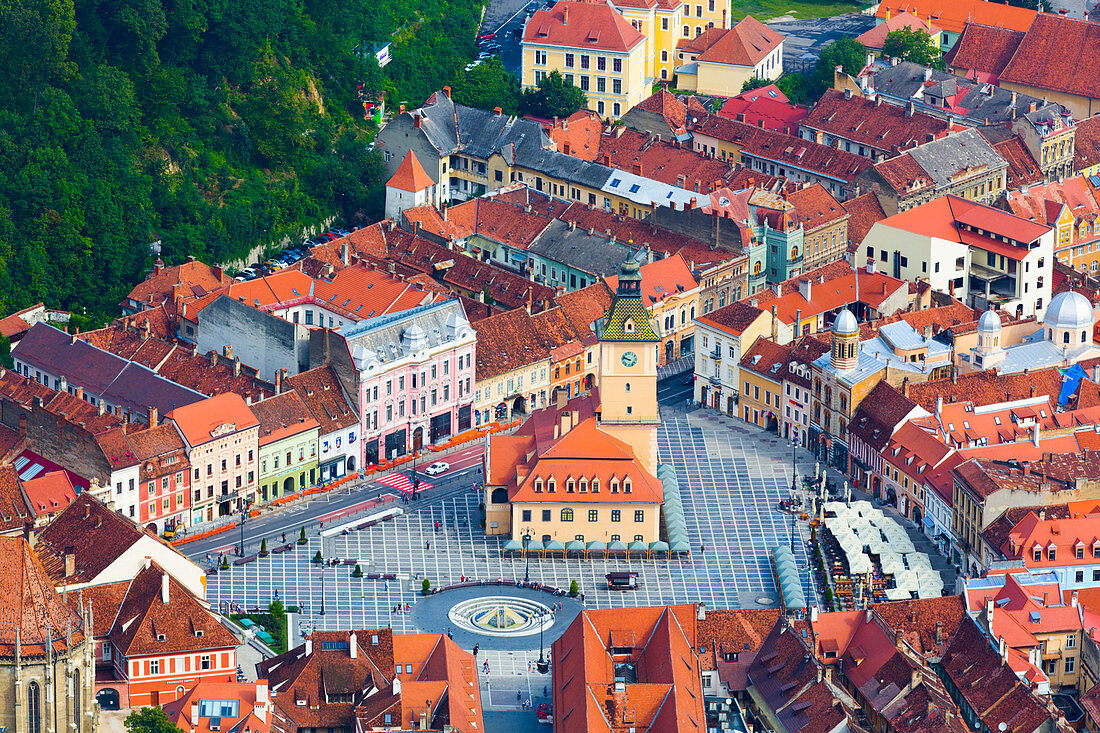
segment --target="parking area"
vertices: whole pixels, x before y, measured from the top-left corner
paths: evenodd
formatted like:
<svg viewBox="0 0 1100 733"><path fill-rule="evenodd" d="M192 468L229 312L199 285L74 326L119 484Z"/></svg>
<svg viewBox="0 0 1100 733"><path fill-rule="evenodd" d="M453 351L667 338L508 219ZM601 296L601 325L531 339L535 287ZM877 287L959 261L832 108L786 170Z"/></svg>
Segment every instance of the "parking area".
<svg viewBox="0 0 1100 733"><path fill-rule="evenodd" d="M775 508L788 494L791 481L791 453L786 442L750 429L738 429L716 422L701 412L668 414L659 431L659 455L677 471L692 550L689 557L656 560L578 559L531 560L530 580L561 588L577 579L587 608L703 602L711 608L773 607L779 598L770 563L770 549L779 544L790 545L792 528L795 532L795 557L803 571L807 569L806 527ZM461 578L514 581L524 579L526 560L501 555L504 538L486 536L480 527L479 494L465 490L427 507L408 506L404 515L369 528L325 539L324 556L355 559L365 577L353 577L354 565L320 566L310 563L322 540L316 536L305 546L209 576L207 597L216 608L222 600L248 607L267 604L277 592L285 603L304 607L297 629L391 627L397 632L447 631L441 615L415 613L423 577L436 586L459 582ZM528 671L528 663L538 655L538 635L534 635L527 649L482 649L492 671L483 684L495 686L493 700L517 703L517 692L539 698L544 678ZM606 590L605 573L625 569L638 574L639 589L623 592ZM809 571L802 574L807 599L815 597ZM546 645L564 631L564 622L546 633ZM394 574L393 580L366 579L370 573Z"/></svg>
<svg viewBox="0 0 1100 733"><path fill-rule="evenodd" d="M823 47L841 38L848 37L855 37L875 26L876 20L874 16L860 13L848 13L838 16L799 20L789 20L775 21L767 23L769 27L785 36L783 48L783 66L785 72L811 73Z"/></svg>

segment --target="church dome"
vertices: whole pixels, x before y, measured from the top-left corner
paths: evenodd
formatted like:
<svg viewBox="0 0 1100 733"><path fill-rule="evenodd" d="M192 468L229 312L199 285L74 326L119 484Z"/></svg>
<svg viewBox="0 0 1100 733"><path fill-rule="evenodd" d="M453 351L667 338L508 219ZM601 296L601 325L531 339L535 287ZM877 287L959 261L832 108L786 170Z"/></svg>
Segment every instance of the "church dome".
<svg viewBox="0 0 1100 733"><path fill-rule="evenodd" d="M854 315L845 307L839 312L833 325L833 333L840 335L851 335L859 332L859 325Z"/></svg>
<svg viewBox="0 0 1100 733"><path fill-rule="evenodd" d="M979 319L978 324L978 331L981 333L996 333L1000 331L1002 327L1002 322L1000 317L995 310L991 309L984 312Z"/></svg>
<svg viewBox="0 0 1100 733"><path fill-rule="evenodd" d="M1068 291L1055 295L1045 313L1044 320L1045 325L1053 329L1075 330L1090 329L1094 326L1094 315L1092 305L1088 298L1078 292Z"/></svg>

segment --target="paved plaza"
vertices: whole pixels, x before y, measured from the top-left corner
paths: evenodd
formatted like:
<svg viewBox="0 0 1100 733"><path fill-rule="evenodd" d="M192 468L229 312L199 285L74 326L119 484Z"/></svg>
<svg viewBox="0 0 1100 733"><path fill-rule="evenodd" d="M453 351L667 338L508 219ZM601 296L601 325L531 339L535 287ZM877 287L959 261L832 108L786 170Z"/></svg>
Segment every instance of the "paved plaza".
<svg viewBox="0 0 1100 733"><path fill-rule="evenodd" d="M699 412L688 415L668 412L659 432L659 460L676 468L692 551L689 557L651 560L575 559L531 560L530 581L564 589L577 579L587 608L703 602L711 608L775 606L779 597L770 564L770 548L791 542L792 519L775 508L788 495L791 482L791 453L787 442L752 429L731 428ZM294 645L311 628L337 629L391 626L396 632L447 632L449 625L444 608L426 609L464 591L447 591L426 600L419 593L423 577L437 587L459 582L463 576L479 580L515 582L524 578L526 560L502 555L503 537L487 537L480 527L479 494L468 490L426 507L408 506L404 515L361 531L324 539L323 556L355 560L363 568L364 578L351 577L355 565L317 566L310 562L323 541L315 534L306 545L210 576L207 596L215 607L224 600L248 607L268 604L276 590L285 603L302 606L304 612L296 617ZM538 634L505 645L482 641L479 664L488 659L491 672L482 689L490 705L517 706L517 690L536 704L549 677L528 672L528 663L538 655ZM638 572L639 589L625 592L606 590L604 575L616 569ZM545 645L561 634L579 607L565 599L567 614L546 633ZM808 568L804 522L796 526L795 557L802 569ZM802 578L808 600L815 597L808 570ZM392 580L366 579L372 573L395 575ZM472 646L471 635L454 636L465 647ZM485 595L500 595L500 587L487 587ZM544 604L561 600L543 592ZM325 615L321 617L322 575ZM802 462L799 471L813 468Z"/></svg>

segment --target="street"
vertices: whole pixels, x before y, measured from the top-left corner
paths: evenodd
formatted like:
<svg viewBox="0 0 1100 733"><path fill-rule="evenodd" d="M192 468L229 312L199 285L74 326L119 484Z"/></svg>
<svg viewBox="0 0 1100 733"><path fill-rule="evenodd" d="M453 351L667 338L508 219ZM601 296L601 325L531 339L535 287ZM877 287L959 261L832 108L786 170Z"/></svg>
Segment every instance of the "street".
<svg viewBox="0 0 1100 733"><path fill-rule="evenodd" d="M267 539L269 548L281 543L284 531L288 542L297 541L302 526L306 528L307 536L315 536L319 531L319 525L365 512L374 507L401 507L407 512L431 505L470 489L474 482L480 483L483 445L479 444L445 455L429 453L415 465L422 484L431 484L432 488L420 492L420 500L402 505L398 492L372 477L366 481L360 480L289 506L274 508L244 522L244 541L246 554L255 554L259 549L261 540ZM177 548L201 564L207 554L236 556L236 548L241 541L241 530L236 527L228 531L182 545ZM437 459L449 463L451 468L444 474L432 477L423 472ZM413 469L404 465L399 473L407 474ZM380 506L377 498L380 494L384 498Z"/></svg>

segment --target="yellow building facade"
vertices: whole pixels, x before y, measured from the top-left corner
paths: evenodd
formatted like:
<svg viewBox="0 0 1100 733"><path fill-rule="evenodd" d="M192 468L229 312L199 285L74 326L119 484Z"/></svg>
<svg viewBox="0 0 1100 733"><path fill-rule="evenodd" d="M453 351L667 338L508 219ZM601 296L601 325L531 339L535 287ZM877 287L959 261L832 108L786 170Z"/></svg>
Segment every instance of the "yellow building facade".
<svg viewBox="0 0 1100 733"><path fill-rule="evenodd" d="M563 0L550 9L537 11L527 22L522 43L522 67L521 82L524 89L532 89L553 72L558 71L567 83L577 86L585 93L590 109L605 117L615 119L649 95L649 78L647 74L647 47L646 36L609 5Z"/></svg>

